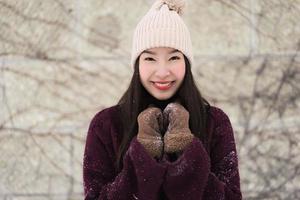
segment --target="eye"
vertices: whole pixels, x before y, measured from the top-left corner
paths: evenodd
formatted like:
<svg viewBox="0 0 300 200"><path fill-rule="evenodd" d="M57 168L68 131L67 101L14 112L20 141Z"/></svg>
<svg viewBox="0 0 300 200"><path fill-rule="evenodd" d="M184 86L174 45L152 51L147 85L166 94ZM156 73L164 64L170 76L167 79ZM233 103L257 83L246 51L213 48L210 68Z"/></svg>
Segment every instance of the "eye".
<svg viewBox="0 0 300 200"><path fill-rule="evenodd" d="M143 60L150 61L154 61L154 59L150 57L147 57Z"/></svg>
<svg viewBox="0 0 300 200"><path fill-rule="evenodd" d="M179 60L181 58L178 56L174 56L169 59L171 60Z"/></svg>

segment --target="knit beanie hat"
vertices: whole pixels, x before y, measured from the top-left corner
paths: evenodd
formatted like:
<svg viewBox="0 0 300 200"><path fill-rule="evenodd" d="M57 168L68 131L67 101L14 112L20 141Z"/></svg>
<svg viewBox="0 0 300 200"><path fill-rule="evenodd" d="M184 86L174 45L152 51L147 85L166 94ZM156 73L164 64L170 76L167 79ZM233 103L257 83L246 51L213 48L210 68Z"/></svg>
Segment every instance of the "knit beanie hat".
<svg viewBox="0 0 300 200"><path fill-rule="evenodd" d="M191 67L193 63L192 43L191 42L190 33L187 27L181 17L183 13L183 9L185 6L185 0L157 0L152 6L150 10L146 14L140 21L137 26L134 32L132 49L131 58L131 65L134 67L136 60L143 51L150 48L159 47L169 47L177 49L183 53L189 60Z"/></svg>

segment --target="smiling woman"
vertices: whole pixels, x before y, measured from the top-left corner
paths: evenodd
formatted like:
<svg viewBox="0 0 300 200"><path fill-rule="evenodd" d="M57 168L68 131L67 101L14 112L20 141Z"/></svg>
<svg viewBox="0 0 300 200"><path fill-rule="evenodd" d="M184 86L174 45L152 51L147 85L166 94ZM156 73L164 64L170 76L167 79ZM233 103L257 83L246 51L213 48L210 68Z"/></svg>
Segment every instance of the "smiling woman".
<svg viewBox="0 0 300 200"><path fill-rule="evenodd" d="M171 98L176 92L180 86L183 81L185 73L185 66L184 55L179 51L177 49L165 47L159 47L157 48L152 48L148 50L143 51L139 59L139 69L140 77L142 84L147 91L158 100L165 100Z"/></svg>
<svg viewBox="0 0 300 200"><path fill-rule="evenodd" d="M191 200L212 199L217 200L221 199L236 200L241 200L240 182L236 149L233 131L229 118L221 109L210 105L202 96L195 84L191 70L193 63L192 45L189 32L180 16L184 6L184 0L157 0L149 11L137 25L134 35L131 62L134 72L129 86L117 105L98 112L91 121L85 146L83 171L85 199L109 200L130 199L153 200L163 199L176 200L187 199Z"/></svg>

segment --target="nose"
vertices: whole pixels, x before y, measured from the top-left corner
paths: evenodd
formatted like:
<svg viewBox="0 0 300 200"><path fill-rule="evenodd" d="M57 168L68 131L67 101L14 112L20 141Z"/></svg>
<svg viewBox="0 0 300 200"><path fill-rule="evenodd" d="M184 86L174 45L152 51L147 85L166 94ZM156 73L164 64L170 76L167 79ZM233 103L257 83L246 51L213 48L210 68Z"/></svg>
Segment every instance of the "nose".
<svg viewBox="0 0 300 200"><path fill-rule="evenodd" d="M155 74L158 78L163 80L165 78L170 75L170 71L167 65L165 64L167 63L162 63L158 65L157 69Z"/></svg>

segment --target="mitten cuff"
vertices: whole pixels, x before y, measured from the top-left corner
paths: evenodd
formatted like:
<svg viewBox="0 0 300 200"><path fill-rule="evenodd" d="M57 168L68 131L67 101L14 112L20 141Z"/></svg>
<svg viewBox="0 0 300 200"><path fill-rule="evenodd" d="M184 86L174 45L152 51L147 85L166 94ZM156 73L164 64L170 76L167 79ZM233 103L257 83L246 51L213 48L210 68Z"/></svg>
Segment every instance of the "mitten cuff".
<svg viewBox="0 0 300 200"><path fill-rule="evenodd" d="M169 153L182 152L192 141L194 137L195 136L191 133L184 132L180 133L175 133L177 134L167 133L164 137L164 152Z"/></svg>
<svg viewBox="0 0 300 200"><path fill-rule="evenodd" d="M139 137L139 135L138 135L137 139L139 143L141 143L143 147L144 147L151 157L155 158L160 158L162 153L163 147L163 142L160 136L155 136Z"/></svg>

